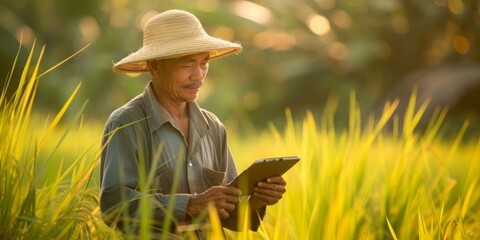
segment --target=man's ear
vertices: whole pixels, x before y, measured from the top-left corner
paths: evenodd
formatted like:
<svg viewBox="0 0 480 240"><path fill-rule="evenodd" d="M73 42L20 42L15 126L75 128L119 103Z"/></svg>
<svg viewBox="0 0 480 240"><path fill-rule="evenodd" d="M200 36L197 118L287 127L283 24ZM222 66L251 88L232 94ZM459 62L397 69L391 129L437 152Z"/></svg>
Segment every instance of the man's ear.
<svg viewBox="0 0 480 240"><path fill-rule="evenodd" d="M148 60L147 62L146 60L147 67L152 76L154 76L158 74L158 61L154 60Z"/></svg>

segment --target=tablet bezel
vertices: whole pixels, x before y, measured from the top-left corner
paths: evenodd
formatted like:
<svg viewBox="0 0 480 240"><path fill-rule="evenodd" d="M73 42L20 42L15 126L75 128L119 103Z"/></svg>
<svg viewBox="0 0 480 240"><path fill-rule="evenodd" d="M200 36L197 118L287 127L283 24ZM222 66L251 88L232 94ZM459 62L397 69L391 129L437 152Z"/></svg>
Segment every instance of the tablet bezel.
<svg viewBox="0 0 480 240"><path fill-rule="evenodd" d="M252 163L249 167L236 177L233 181L228 184L228 186L234 186L242 191L242 196L248 195L252 195L254 191L255 186L258 182L274 176L281 176L296 164L302 159L298 156L285 156L283 157L273 157L258 159Z"/></svg>

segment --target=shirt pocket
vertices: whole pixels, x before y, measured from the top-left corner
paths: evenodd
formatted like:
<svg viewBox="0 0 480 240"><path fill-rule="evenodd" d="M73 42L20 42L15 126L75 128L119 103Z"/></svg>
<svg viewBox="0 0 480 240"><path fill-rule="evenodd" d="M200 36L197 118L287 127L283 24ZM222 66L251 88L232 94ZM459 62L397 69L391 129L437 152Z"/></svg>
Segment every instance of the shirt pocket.
<svg viewBox="0 0 480 240"><path fill-rule="evenodd" d="M172 189L172 185L174 180L174 171L169 170L165 170L158 175L155 180L156 186L155 192L158 193L167 194L171 193Z"/></svg>
<svg viewBox="0 0 480 240"><path fill-rule="evenodd" d="M213 186L223 185L226 172L225 174L225 172L215 171L215 170L203 167L202 168L203 175L204 177L204 181L206 188L207 189Z"/></svg>

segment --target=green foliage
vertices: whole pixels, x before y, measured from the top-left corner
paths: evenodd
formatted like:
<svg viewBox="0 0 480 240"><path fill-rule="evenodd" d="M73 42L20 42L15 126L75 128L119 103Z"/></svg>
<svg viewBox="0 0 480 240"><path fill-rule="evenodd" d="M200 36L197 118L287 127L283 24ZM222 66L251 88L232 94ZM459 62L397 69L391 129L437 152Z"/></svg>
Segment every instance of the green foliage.
<svg viewBox="0 0 480 240"><path fill-rule="evenodd" d="M48 149L48 154L44 153L47 141L55 141L49 137L58 129L59 123L76 95L80 86L78 86L51 122L46 122L45 128L41 134L36 135L34 129L41 127L32 121L32 110L36 97L39 78L59 65L39 73L40 64L45 48L41 49L39 56L35 57L35 44L34 44L23 67L22 73L18 80L18 85L12 97L7 96L7 89L15 76L9 74L6 86L2 91L0 99L0 130L2 138L0 140L0 217L0 239L64 239L74 235L80 238L102 238L108 231L103 233L99 231L101 224L99 220L97 189L89 187L92 173L96 167L97 161L86 161L85 156L91 147L83 150L76 158L66 159L62 156L55 156L73 123L81 116L81 109L78 110L76 118L72 120L71 126L66 128L57 144ZM17 64L16 57L11 72L13 73ZM44 158L40 156L49 156Z"/></svg>
<svg viewBox="0 0 480 240"><path fill-rule="evenodd" d="M0 55L2 59L12 59L19 33L24 32L32 41L35 35L41 42L53 47L52 54L44 59L50 64L66 53L90 43L91 47L73 63L66 63L61 72L54 72L50 76L63 84L46 83L38 88L46 97L39 98L39 105L48 110L57 108L81 80L84 87L78 92L81 99L88 98L95 108L86 108L85 115L104 121L110 112L140 92L149 79L148 75L140 76L138 81L111 71L112 64L142 46L141 26L152 13L174 8L191 11L200 18L207 31L214 36L242 43L244 50L240 55L212 62L208 78L200 99L204 107L214 110L223 120L240 121L236 108L244 108L244 114L255 121L257 129L262 129L267 121L283 122L283 109L288 106L296 113L303 113L307 109L320 114L328 98L337 98L342 101L348 101L350 90L354 89L357 93L362 109L369 111L383 105L382 100L410 72L430 66L468 62L479 63L480 53L477 44L480 37L480 24L479 1L471 0L314 0L259 0L255 1L185 0L140 1L124 0L85 1L81 4L70 4L64 1L20 0L6 0L0 7L0 32L4 33L0 41ZM337 127L348 117L348 108L340 105L337 112ZM2 64L0 72L7 72L8 65Z"/></svg>

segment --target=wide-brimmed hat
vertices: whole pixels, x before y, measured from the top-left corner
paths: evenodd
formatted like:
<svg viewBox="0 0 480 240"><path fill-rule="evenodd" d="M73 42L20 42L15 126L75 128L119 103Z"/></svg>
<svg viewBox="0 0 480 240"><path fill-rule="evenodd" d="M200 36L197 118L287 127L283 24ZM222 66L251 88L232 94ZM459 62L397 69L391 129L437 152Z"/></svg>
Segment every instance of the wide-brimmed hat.
<svg viewBox="0 0 480 240"><path fill-rule="evenodd" d="M114 64L113 70L119 72L143 72L148 71L146 60L163 59L179 57L202 52L209 52L211 60L230 55L239 53L242 49L241 45L210 36L206 33L198 19L191 13L181 10L168 10L157 15L150 19L145 25L143 31L143 46L137 51L133 53Z"/></svg>

